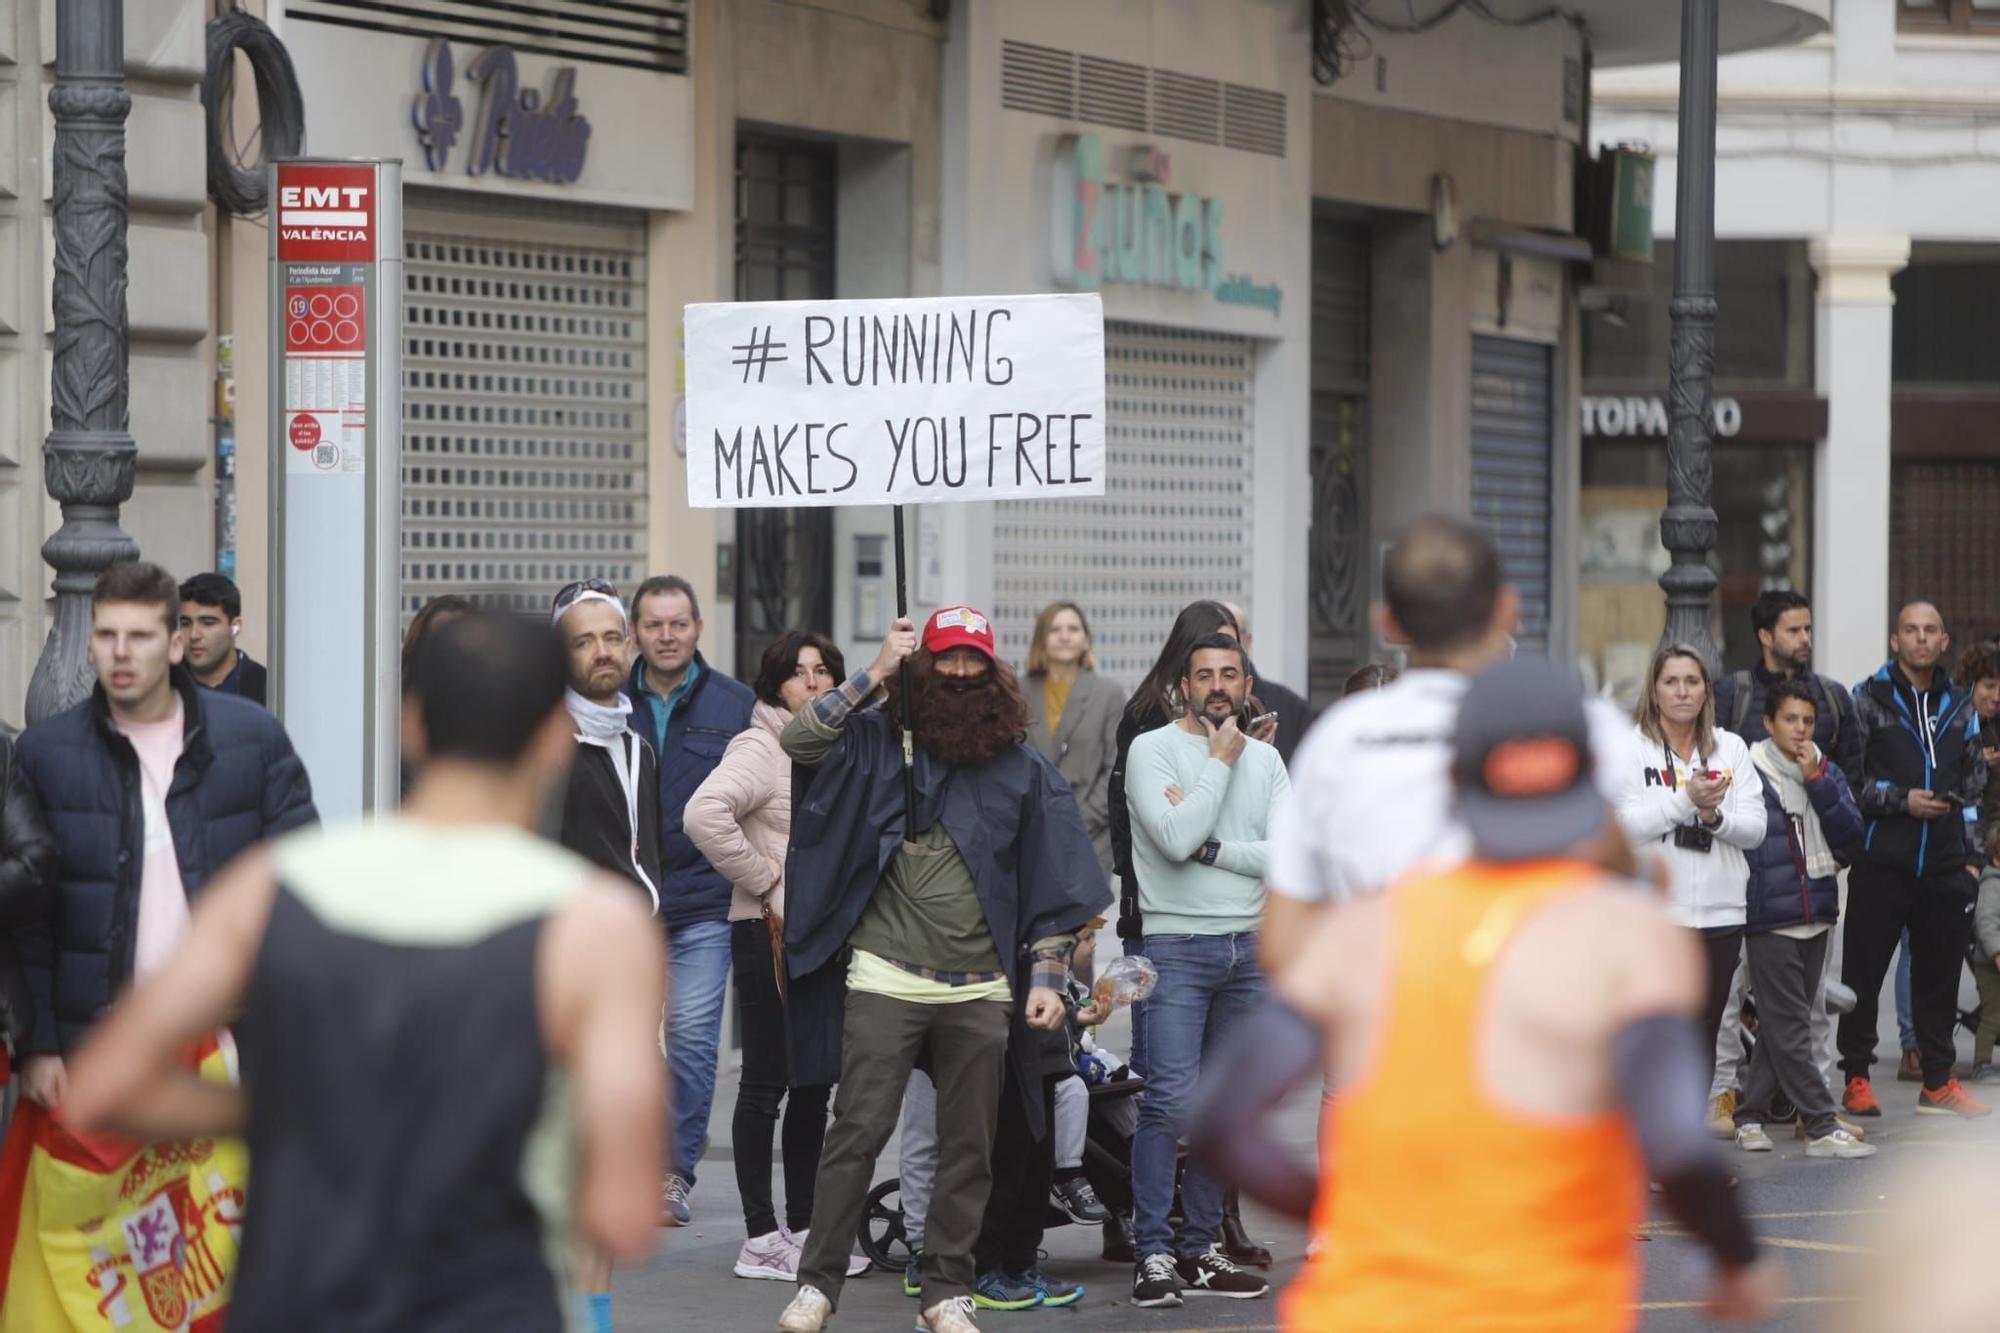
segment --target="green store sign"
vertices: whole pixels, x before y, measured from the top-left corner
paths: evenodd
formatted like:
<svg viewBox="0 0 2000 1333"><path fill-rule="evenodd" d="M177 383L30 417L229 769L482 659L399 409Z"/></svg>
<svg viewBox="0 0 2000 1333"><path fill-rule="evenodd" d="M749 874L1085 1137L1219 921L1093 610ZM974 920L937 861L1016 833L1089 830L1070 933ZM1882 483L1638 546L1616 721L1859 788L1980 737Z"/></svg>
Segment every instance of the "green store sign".
<svg viewBox="0 0 2000 1333"><path fill-rule="evenodd" d="M1259 284L1244 274L1228 273L1223 250L1223 202L1188 191L1173 194L1168 187L1170 159L1155 147L1133 148L1126 162L1127 180L1108 180L1104 150L1096 133L1065 135L1055 154L1053 240L1055 281L1074 290L1096 290L1115 284L1210 292L1218 302L1279 311L1283 294L1277 284Z"/></svg>

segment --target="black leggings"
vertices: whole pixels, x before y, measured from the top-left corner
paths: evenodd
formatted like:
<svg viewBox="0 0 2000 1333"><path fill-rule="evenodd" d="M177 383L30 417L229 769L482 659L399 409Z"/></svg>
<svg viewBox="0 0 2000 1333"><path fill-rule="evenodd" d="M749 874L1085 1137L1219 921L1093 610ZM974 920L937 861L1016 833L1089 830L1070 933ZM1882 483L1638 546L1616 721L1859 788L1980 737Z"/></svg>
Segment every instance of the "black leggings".
<svg viewBox="0 0 2000 1333"><path fill-rule="evenodd" d="M762 920L733 922L731 933L732 963L736 973L743 1055L738 1097L732 1123L735 1170L749 1237L761 1236L779 1229L772 1192L772 1156L781 1102L784 1106L783 1155L787 1228L798 1232L810 1227L815 1183L825 1134L831 1087L824 1085L788 1089L788 1044L783 1003L779 996L767 928Z"/></svg>
<svg viewBox="0 0 2000 1333"><path fill-rule="evenodd" d="M1732 982L1741 958L1744 929L1740 926L1699 929L1700 937L1707 964L1707 983L1700 1031L1705 1041L1704 1058L1711 1086L1714 1078L1715 1052Z"/></svg>
<svg viewBox="0 0 2000 1333"><path fill-rule="evenodd" d="M1054 1170L1054 1089L1058 1078L1040 1077L1030 1094L1040 1097L1044 1132L1038 1141L1030 1128L1025 1100L1010 1060L1002 1093L992 1152L993 1179L974 1254L977 1271L982 1274L997 1269L1017 1276L1037 1266L1048 1213Z"/></svg>

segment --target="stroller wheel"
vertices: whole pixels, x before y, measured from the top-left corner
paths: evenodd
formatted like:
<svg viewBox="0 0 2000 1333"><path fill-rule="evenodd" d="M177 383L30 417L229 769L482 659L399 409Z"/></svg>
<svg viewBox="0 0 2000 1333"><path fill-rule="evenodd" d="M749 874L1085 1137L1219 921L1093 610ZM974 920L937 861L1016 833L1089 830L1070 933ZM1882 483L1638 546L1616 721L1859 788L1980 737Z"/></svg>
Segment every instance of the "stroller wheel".
<svg viewBox="0 0 2000 1333"><path fill-rule="evenodd" d="M857 1240L862 1252L878 1270L902 1274L911 1253L905 1235L899 1197L899 1178L891 1178L877 1184L869 1193Z"/></svg>

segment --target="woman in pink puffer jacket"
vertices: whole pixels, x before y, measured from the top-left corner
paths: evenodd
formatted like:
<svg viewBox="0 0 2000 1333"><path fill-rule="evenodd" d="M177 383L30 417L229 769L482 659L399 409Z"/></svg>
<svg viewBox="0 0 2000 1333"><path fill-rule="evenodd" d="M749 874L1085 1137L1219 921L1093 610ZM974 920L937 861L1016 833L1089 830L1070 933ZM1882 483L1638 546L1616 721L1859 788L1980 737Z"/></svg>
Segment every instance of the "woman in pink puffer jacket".
<svg viewBox="0 0 2000 1333"><path fill-rule="evenodd" d="M733 1268L739 1277L793 1282L812 1210L813 1192L826 1125L830 1086L791 1087L778 941L782 938L784 868L791 826L792 764L779 745L779 735L794 713L817 695L834 688L845 678L843 654L823 635L792 630L766 650L754 686L757 698L750 727L730 741L719 764L686 803L683 828L703 855L734 887L730 911L732 958L739 993L743 1058L732 1130L735 1166L748 1237ZM778 1221L772 1194L772 1150L782 1103L786 1221Z"/></svg>

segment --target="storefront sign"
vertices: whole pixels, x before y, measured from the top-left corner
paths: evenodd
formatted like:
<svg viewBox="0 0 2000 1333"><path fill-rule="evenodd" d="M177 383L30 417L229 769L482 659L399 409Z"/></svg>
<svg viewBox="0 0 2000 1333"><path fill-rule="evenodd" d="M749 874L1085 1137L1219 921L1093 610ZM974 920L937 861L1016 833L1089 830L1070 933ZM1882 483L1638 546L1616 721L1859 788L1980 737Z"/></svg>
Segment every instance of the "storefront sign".
<svg viewBox="0 0 2000 1333"><path fill-rule="evenodd" d="M1631 437L1664 437L1669 434L1670 420L1665 400L1658 395L1586 396L1580 399L1581 435L1604 438ZM1740 402L1735 397L1718 397L1713 400L1714 435L1725 438L1735 437L1742 430L1743 414Z"/></svg>
<svg viewBox="0 0 2000 1333"><path fill-rule="evenodd" d="M480 87L479 109L466 156L466 173L476 177L491 171L506 178L568 184L583 173L592 129L590 121L577 113L574 67L557 67L546 99L538 89L521 89L516 55L510 46L492 46L475 58L466 70L467 79ZM455 62L448 42L441 38L432 40L424 56L421 91L415 99L411 115L431 171L444 171L464 124L463 104L455 94Z"/></svg>
<svg viewBox="0 0 2000 1333"><path fill-rule="evenodd" d="M1057 146L1054 169L1052 241L1055 279L1059 285L1088 292L1113 283L1209 292L1220 302L1261 307L1277 315L1283 296L1279 287L1226 271L1222 236L1223 206L1221 200L1189 191L1170 193L1171 157L1150 144L1129 150L1124 166L1128 181L1108 180L1103 146L1096 133L1066 135Z"/></svg>
<svg viewBox="0 0 2000 1333"><path fill-rule="evenodd" d="M824 506L1103 495L1105 483L1103 311L1098 296L1072 295L697 304L686 307L689 504L698 507Z"/></svg>

